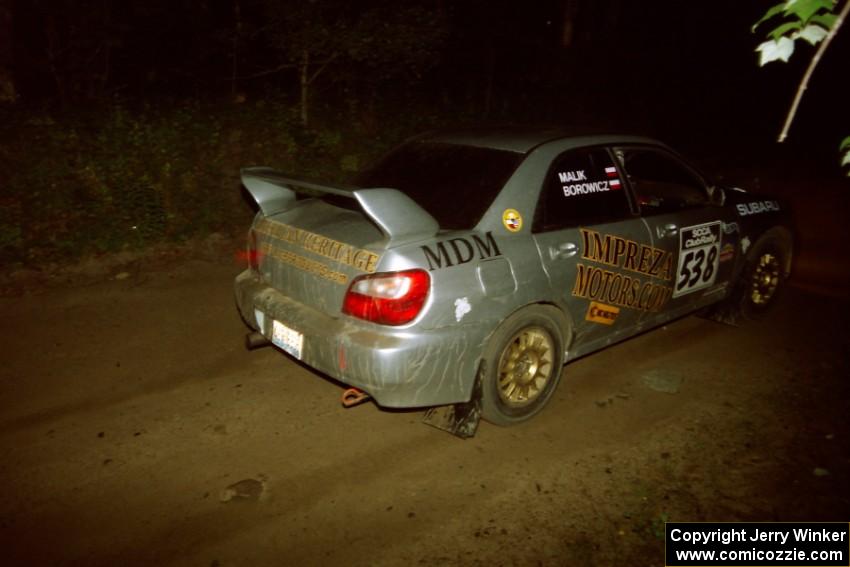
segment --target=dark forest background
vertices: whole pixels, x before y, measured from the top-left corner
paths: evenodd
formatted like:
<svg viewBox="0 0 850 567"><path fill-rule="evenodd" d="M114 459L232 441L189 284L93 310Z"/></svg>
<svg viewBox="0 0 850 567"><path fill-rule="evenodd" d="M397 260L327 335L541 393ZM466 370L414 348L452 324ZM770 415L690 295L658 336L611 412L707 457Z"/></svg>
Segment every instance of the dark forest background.
<svg viewBox="0 0 850 567"><path fill-rule="evenodd" d="M757 184L782 175L781 167L814 168L840 175L836 145L850 130L846 100L847 34L839 35L813 78L789 142L778 147L774 140L812 50L800 51L789 63L757 68L754 48L762 39L749 29L773 2L756 1L474 0L303 0L0 0L0 260L28 264L182 239L244 225L251 212L239 193L239 167L267 164L297 175L337 178L352 174L396 142L425 129L469 124L508 123L559 125L577 132L604 131L654 135L692 155L707 171Z"/></svg>

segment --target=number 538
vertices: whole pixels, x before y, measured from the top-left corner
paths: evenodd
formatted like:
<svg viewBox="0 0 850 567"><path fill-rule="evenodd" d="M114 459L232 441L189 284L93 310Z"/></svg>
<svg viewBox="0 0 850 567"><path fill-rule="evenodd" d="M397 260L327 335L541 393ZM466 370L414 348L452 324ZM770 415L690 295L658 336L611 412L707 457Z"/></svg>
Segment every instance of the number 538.
<svg viewBox="0 0 850 567"><path fill-rule="evenodd" d="M703 248L695 251L691 251L686 254L682 262L676 287L677 291L709 282L713 278L718 251L718 246L713 246L707 249Z"/></svg>

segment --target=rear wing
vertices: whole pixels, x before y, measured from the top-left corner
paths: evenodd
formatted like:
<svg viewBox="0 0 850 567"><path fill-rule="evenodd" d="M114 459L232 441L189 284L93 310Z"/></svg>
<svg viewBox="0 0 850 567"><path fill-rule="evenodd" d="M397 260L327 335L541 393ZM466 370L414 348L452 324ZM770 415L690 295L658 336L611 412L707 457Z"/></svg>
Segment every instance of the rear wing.
<svg viewBox="0 0 850 567"><path fill-rule="evenodd" d="M330 194L355 199L366 214L381 230L389 239L393 245L433 237L439 229L439 224L430 214L408 196L397 189L385 188L360 188L330 185L287 177L280 172L268 167L242 168L241 173L242 183L257 203L264 215L268 216L287 210L296 202L296 192L309 195Z"/></svg>

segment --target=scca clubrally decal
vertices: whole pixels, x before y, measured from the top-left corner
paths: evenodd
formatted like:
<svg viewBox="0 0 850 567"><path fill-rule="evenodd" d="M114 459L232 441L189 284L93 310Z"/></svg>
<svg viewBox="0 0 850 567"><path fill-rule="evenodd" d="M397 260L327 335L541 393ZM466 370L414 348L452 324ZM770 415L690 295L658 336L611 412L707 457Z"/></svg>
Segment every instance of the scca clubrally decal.
<svg viewBox="0 0 850 567"><path fill-rule="evenodd" d="M715 221L705 224L682 228L680 232L679 260L677 270L677 277L673 297L681 296L711 286L715 281L720 258L721 238L721 221Z"/></svg>

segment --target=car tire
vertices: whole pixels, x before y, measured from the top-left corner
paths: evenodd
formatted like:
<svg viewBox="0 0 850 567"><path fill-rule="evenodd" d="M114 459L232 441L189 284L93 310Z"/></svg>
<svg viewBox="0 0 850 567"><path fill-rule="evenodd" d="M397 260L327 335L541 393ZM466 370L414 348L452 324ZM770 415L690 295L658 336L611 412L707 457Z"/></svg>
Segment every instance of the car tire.
<svg viewBox="0 0 850 567"><path fill-rule="evenodd" d="M503 427L523 422L538 413L546 404L557 387L563 370L565 336L567 325L565 317L556 308L542 305L532 305L514 314L504 321L492 334L485 349L481 370L481 390L482 416L490 422Z"/></svg>
<svg viewBox="0 0 850 567"><path fill-rule="evenodd" d="M775 305L789 273L792 250L791 238L787 230L776 228L770 230L761 236L752 247L748 254L741 278L741 286L738 296L738 303L741 314L748 319L757 319L766 313Z"/></svg>

